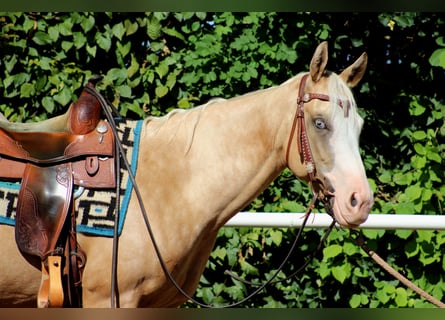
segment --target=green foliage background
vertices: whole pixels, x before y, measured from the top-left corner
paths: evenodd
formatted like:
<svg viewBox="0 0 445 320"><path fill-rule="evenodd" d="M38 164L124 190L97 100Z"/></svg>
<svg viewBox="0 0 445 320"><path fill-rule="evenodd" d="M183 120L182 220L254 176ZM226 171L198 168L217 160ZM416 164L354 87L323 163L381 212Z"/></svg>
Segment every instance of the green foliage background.
<svg viewBox="0 0 445 320"><path fill-rule="evenodd" d="M432 13L213 13L196 12L174 13L6 13L0 14L0 111L12 121L38 121L64 112L71 101L76 99L87 79L100 73L105 77L99 88L127 118L163 115L174 108L190 108L217 96L227 98L281 83L306 68L318 42L328 40L330 47L329 69L337 72L346 67L365 50L369 56L369 68L362 82L354 91L365 125L361 138L362 156L376 200L373 213L444 215L444 175L445 97L442 90L445 79L445 15ZM247 307L426 307L430 306L375 265L350 239L346 230L336 230L329 237L325 247L301 274L291 280L271 286L242 306ZM222 228L195 297L207 303L221 305L241 299L254 289L228 277L224 272L226 268L251 281L264 282L281 262L296 233L294 229ZM400 230L395 231L367 230L365 234L371 247L413 281L441 300L445 291L445 232ZM308 187L286 171L245 210L272 212L303 212L309 201ZM323 230L307 230L298 251L280 274L283 278L296 270L313 251L323 234Z"/></svg>

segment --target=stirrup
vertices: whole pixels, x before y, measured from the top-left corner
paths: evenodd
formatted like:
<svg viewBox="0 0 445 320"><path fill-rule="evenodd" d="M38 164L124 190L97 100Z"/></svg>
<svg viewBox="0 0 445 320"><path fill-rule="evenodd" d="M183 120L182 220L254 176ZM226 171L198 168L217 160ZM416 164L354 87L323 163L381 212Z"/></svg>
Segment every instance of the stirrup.
<svg viewBox="0 0 445 320"><path fill-rule="evenodd" d="M42 276L41 283L38 295L37 302L39 308L58 307L62 307L63 305L64 297L62 283L62 275L61 260L61 256L50 256L44 261L42 261ZM45 264L47 261L47 267Z"/></svg>

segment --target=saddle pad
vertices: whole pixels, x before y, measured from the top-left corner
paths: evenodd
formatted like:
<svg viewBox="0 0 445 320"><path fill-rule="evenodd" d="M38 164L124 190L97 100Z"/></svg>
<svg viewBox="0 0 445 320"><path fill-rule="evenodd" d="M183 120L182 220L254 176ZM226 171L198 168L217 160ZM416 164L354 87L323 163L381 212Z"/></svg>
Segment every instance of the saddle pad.
<svg viewBox="0 0 445 320"><path fill-rule="evenodd" d="M82 233L108 237L112 237L114 232L114 228L116 201L116 193L114 189L103 190L99 189L85 189L82 195L75 201L77 214L77 231ZM143 121L123 120L117 121L119 138L126 153L127 159L131 166L132 173L136 174L141 129ZM15 225L15 219L18 196L20 186L20 182L0 181L0 224ZM118 229L119 235L121 234L133 186L126 170L121 164L120 199L120 212Z"/></svg>

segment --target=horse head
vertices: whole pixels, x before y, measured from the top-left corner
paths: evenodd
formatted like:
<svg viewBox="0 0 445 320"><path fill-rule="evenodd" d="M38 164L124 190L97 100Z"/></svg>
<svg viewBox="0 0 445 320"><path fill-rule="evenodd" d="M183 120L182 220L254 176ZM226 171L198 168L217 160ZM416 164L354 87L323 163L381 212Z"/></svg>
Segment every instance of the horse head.
<svg viewBox="0 0 445 320"><path fill-rule="evenodd" d="M327 58L327 43L323 42L317 48L310 63L310 71L300 77L296 112L293 126L287 146L287 163L291 170L298 176L310 181L314 192L324 201L327 210L341 226L354 227L366 221L373 203L373 194L368 182L359 152L359 137L364 121L357 112L354 98L350 89L360 81L365 71L367 63L367 56L364 52L356 61L339 75L326 70Z"/></svg>

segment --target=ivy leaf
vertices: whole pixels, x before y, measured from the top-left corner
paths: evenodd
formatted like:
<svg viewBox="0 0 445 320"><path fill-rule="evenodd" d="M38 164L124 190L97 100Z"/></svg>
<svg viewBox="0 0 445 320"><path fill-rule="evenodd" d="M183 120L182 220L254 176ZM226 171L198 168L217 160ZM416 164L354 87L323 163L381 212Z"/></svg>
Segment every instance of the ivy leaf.
<svg viewBox="0 0 445 320"><path fill-rule="evenodd" d="M5 58L3 61L4 64L7 72L10 73L17 62L17 56L15 53L9 60Z"/></svg>
<svg viewBox="0 0 445 320"><path fill-rule="evenodd" d="M156 86L155 92L156 96L160 98L164 97L168 92L168 87L166 86L158 86L157 88Z"/></svg>
<svg viewBox="0 0 445 320"><path fill-rule="evenodd" d="M212 252L212 257L217 258L223 261L227 254L227 252L226 248L222 247L216 247Z"/></svg>
<svg viewBox="0 0 445 320"><path fill-rule="evenodd" d="M167 35L175 37L185 42L186 40L184 36L181 33L174 29L168 28L164 28L163 31Z"/></svg>
<svg viewBox="0 0 445 320"><path fill-rule="evenodd" d="M176 83L176 75L175 73L171 73L167 75L166 85L170 90L173 89L173 88Z"/></svg>
<svg viewBox="0 0 445 320"><path fill-rule="evenodd" d="M364 228L363 233L366 238L373 239L377 239L383 237L384 233L385 235L385 230L381 229L365 229Z"/></svg>
<svg viewBox="0 0 445 320"><path fill-rule="evenodd" d="M434 235L433 232L426 230L418 230L416 231L419 240L424 241L428 243L431 242Z"/></svg>
<svg viewBox="0 0 445 320"><path fill-rule="evenodd" d="M328 246L323 249L323 255L324 259L327 259L335 257L341 253L342 251L342 246L341 246L337 244L333 244Z"/></svg>
<svg viewBox="0 0 445 320"><path fill-rule="evenodd" d="M136 74L138 71L140 66L139 65L139 64L134 56L132 56L131 63L127 70L127 76L128 78L132 78L134 74Z"/></svg>
<svg viewBox="0 0 445 320"><path fill-rule="evenodd" d="M86 49L89 55L92 55L90 56L95 57L96 55L97 50L97 46L95 46L95 45L91 47L87 44Z"/></svg>
<svg viewBox="0 0 445 320"><path fill-rule="evenodd" d="M349 302L350 307L352 308L356 308L360 306L361 302L361 295L359 294L353 294Z"/></svg>
<svg viewBox="0 0 445 320"><path fill-rule="evenodd" d="M423 147L423 145L419 143L415 143L414 146L414 148L417 154L422 155L426 155L426 149L424 145Z"/></svg>
<svg viewBox="0 0 445 320"><path fill-rule="evenodd" d="M165 45L164 42L158 42L152 41L154 42L150 42L150 48L155 52L157 52L163 49Z"/></svg>
<svg viewBox="0 0 445 320"><path fill-rule="evenodd" d="M395 233L398 237L404 240L408 239L408 237L414 232L411 230L396 230Z"/></svg>
<svg viewBox="0 0 445 320"><path fill-rule="evenodd" d="M122 56L123 57L124 57L130 52L131 46L131 42L128 42L123 45L122 44L121 42L117 42L116 45L117 49Z"/></svg>
<svg viewBox="0 0 445 320"><path fill-rule="evenodd" d="M108 71L106 77L118 84L120 84L127 79L127 70L123 68L113 68Z"/></svg>
<svg viewBox="0 0 445 320"><path fill-rule="evenodd" d="M394 174L393 179L394 182L399 185L409 185L412 181L412 175L404 172L398 172Z"/></svg>
<svg viewBox="0 0 445 320"><path fill-rule="evenodd" d="M49 97L44 97L42 100L42 104L46 111L50 114L54 111L54 102L53 98Z"/></svg>
<svg viewBox="0 0 445 320"><path fill-rule="evenodd" d="M59 32L57 28L53 26L52 26L48 28L48 34L52 41L54 42L58 40L59 36Z"/></svg>
<svg viewBox="0 0 445 320"><path fill-rule="evenodd" d="M242 270L247 274L252 275L258 275L259 273L259 271L256 267L249 263L244 259L240 259L239 262L240 265Z"/></svg>
<svg viewBox="0 0 445 320"><path fill-rule="evenodd" d="M238 286L231 286L226 288L225 291L230 297L232 299L236 301L242 299L244 296L244 291L242 286L240 285Z"/></svg>
<svg viewBox="0 0 445 320"><path fill-rule="evenodd" d="M392 180L392 175L390 171L388 170L383 170L381 174L378 178L380 182L387 184L391 182Z"/></svg>
<svg viewBox="0 0 445 320"><path fill-rule="evenodd" d="M332 273L332 271L330 267L327 263L321 263L317 271L321 278L324 279Z"/></svg>
<svg viewBox="0 0 445 320"><path fill-rule="evenodd" d="M87 41L87 40L83 33L79 32L73 32L73 42L76 49L79 49L83 47Z"/></svg>
<svg viewBox="0 0 445 320"><path fill-rule="evenodd" d="M26 98L28 98L35 94L35 89L34 84L30 83L25 83L21 86L20 91L20 96Z"/></svg>
<svg viewBox="0 0 445 320"><path fill-rule="evenodd" d="M375 294L375 295L379 301L383 304L385 304L389 301L391 296L388 293L388 288L392 287L394 286L388 285L387 285L382 288L376 291Z"/></svg>
<svg viewBox="0 0 445 320"><path fill-rule="evenodd" d="M43 71L44 70L51 70L51 60L47 57L41 57L39 61L39 64Z"/></svg>
<svg viewBox="0 0 445 320"><path fill-rule="evenodd" d="M122 85L116 88L116 89L121 97L130 98L132 97L132 91L130 87L126 85Z"/></svg>
<svg viewBox="0 0 445 320"><path fill-rule="evenodd" d="M425 131L419 131L421 130L417 131L416 131L412 133L412 137L417 140L424 140L427 136L427 135Z"/></svg>
<svg viewBox="0 0 445 320"><path fill-rule="evenodd" d="M177 104L177 107L181 109L189 109L191 105L190 104L189 100L186 98L182 98L184 99L179 100Z"/></svg>
<svg viewBox="0 0 445 320"><path fill-rule="evenodd" d="M39 45L45 45L53 43L51 38L46 32L38 31L37 31L34 36L33 39L34 42Z"/></svg>
<svg viewBox="0 0 445 320"><path fill-rule="evenodd" d="M441 67L445 69L445 48L439 48L441 49L436 49L432 54L429 59L429 61L432 66Z"/></svg>
<svg viewBox="0 0 445 320"><path fill-rule="evenodd" d="M80 24L84 32L84 33L88 33L94 26L95 22L95 19L93 15L91 15L87 17L83 16Z"/></svg>
<svg viewBox="0 0 445 320"><path fill-rule="evenodd" d="M122 38L126 31L124 26L122 22L117 24L112 27L112 31L113 35L119 39L120 40L122 40Z"/></svg>
<svg viewBox="0 0 445 320"><path fill-rule="evenodd" d="M422 193L422 188L418 186L420 185L415 184L417 185L408 186L405 190L405 193L411 201L412 201L416 200L420 198Z"/></svg>
<svg viewBox="0 0 445 320"><path fill-rule="evenodd" d="M354 244L349 242L345 242L342 248L342 251L346 254L350 256L354 255L356 253L359 251L359 247L358 246Z"/></svg>
<svg viewBox="0 0 445 320"><path fill-rule="evenodd" d="M124 24L126 32L127 37L128 36L135 33L138 29L139 26L137 22L133 23L129 20L125 20Z"/></svg>
<svg viewBox="0 0 445 320"><path fill-rule="evenodd" d="M280 245L282 241L282 237L283 235L281 231L279 230L272 230L270 233L271 238L273 243L277 246L279 246Z"/></svg>
<svg viewBox="0 0 445 320"><path fill-rule="evenodd" d="M204 302L205 303L209 304L212 303L215 297L211 288L203 288L201 291L201 296Z"/></svg>
<svg viewBox="0 0 445 320"><path fill-rule="evenodd" d="M344 264L344 265L332 267L332 274L335 279L341 283L345 283L343 282L350 276L351 272L351 268L349 264Z"/></svg>
<svg viewBox="0 0 445 320"><path fill-rule="evenodd" d="M206 12L197 12L195 13L197 17L201 20L204 20L206 18L207 14Z"/></svg>
<svg viewBox="0 0 445 320"><path fill-rule="evenodd" d="M426 156L429 160L437 162L437 163L441 164L443 160L441 156L439 155L437 151L435 151L429 150L426 155Z"/></svg>
<svg viewBox="0 0 445 320"><path fill-rule="evenodd" d="M163 78L168 73L169 69L168 65L166 63L162 63L162 61L156 68L155 70L157 74L158 74L160 78Z"/></svg>
<svg viewBox="0 0 445 320"><path fill-rule="evenodd" d="M65 19L62 24L59 24L59 32L64 36L70 36L72 33L73 21L72 23L71 19Z"/></svg>
<svg viewBox="0 0 445 320"><path fill-rule="evenodd" d="M60 92L53 96L53 99L60 104L64 106L68 104L71 100L71 93L69 89L65 86Z"/></svg>
<svg viewBox="0 0 445 320"><path fill-rule="evenodd" d="M64 52L66 52L70 50L73 46L73 42L67 41L62 41L61 46Z"/></svg>
<svg viewBox="0 0 445 320"><path fill-rule="evenodd" d="M424 106L420 105L418 101L417 100L413 100L410 104L409 109L410 114L414 116L418 116L424 113L426 109Z"/></svg>
<svg viewBox="0 0 445 320"><path fill-rule="evenodd" d="M96 40L99 47L105 51L109 51L109 50L111 47L111 39L108 37L98 33L96 37Z"/></svg>
<svg viewBox="0 0 445 320"><path fill-rule="evenodd" d="M34 27L35 21L33 19L29 19L27 16L25 19L25 22L23 24L23 29L24 31L28 31L32 28Z"/></svg>
<svg viewBox="0 0 445 320"><path fill-rule="evenodd" d="M414 155L411 159L411 162L414 168L419 169L423 169L425 166L427 161L425 156Z"/></svg>
<svg viewBox="0 0 445 320"><path fill-rule="evenodd" d="M153 16L149 18L147 22L147 35L153 40L155 40L159 38L161 34L162 26L158 19L155 17Z"/></svg>

